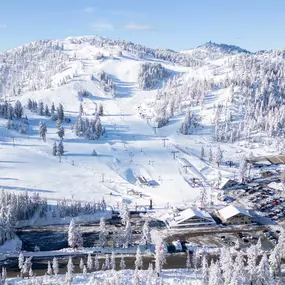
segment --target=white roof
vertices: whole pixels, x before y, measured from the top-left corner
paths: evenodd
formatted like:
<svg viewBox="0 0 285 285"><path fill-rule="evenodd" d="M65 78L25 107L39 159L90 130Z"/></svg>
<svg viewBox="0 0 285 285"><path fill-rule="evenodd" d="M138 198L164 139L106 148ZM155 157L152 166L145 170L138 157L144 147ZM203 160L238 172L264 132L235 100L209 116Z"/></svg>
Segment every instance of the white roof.
<svg viewBox="0 0 285 285"><path fill-rule="evenodd" d="M188 208L188 209L181 211L178 215L174 217L174 221L178 223L180 223L190 218L195 217L199 217L204 219L213 220L209 213L201 210Z"/></svg>
<svg viewBox="0 0 285 285"><path fill-rule="evenodd" d="M219 210L219 213L221 217L225 220L226 220L237 215L238 214L242 214L246 216L252 217L248 211L247 210L237 206L231 205L228 206Z"/></svg>

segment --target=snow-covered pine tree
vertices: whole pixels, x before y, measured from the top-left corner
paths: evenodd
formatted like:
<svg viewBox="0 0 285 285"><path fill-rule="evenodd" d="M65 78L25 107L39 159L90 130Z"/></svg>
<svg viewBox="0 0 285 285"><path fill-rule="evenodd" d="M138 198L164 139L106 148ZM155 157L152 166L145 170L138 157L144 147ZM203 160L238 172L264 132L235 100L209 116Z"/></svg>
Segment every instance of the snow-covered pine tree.
<svg viewBox="0 0 285 285"><path fill-rule="evenodd" d="M53 156L56 156L57 154L57 145L55 141L54 140L52 152Z"/></svg>
<svg viewBox="0 0 285 285"><path fill-rule="evenodd" d="M86 265L84 265L82 270L83 276L86 276L87 274L87 269Z"/></svg>
<svg viewBox="0 0 285 285"><path fill-rule="evenodd" d="M212 148L210 148L209 151L209 159L208 159L210 164L212 164L213 160Z"/></svg>
<svg viewBox="0 0 285 285"><path fill-rule="evenodd" d="M23 115L23 108L21 102L18 100L17 100L14 107L14 113L16 117L16 119L21 119Z"/></svg>
<svg viewBox="0 0 285 285"><path fill-rule="evenodd" d="M166 262L165 255L164 247L162 239L160 236L157 236L156 242L155 245L155 269L158 277L159 276L160 276L161 271L162 267L165 263Z"/></svg>
<svg viewBox="0 0 285 285"><path fill-rule="evenodd" d="M48 261L47 272L48 275L52 275L52 269L50 261Z"/></svg>
<svg viewBox="0 0 285 285"><path fill-rule="evenodd" d="M42 101L40 101L38 105L38 111L40 116L43 116L44 114L44 105Z"/></svg>
<svg viewBox="0 0 285 285"><path fill-rule="evenodd" d="M39 127L39 132L40 136L44 142L46 142L46 138L47 128L45 122L41 121L40 120Z"/></svg>
<svg viewBox="0 0 285 285"><path fill-rule="evenodd" d="M209 283L209 270L208 266L207 257L205 253L202 258L202 285L208 285Z"/></svg>
<svg viewBox="0 0 285 285"><path fill-rule="evenodd" d="M65 132L64 127L60 126L57 132L58 135L61 140L64 138Z"/></svg>
<svg viewBox="0 0 285 285"><path fill-rule="evenodd" d="M84 262L82 258L80 258L80 262L79 266L82 272L84 266Z"/></svg>
<svg viewBox="0 0 285 285"><path fill-rule="evenodd" d="M52 102L51 107L51 116L53 116L55 112L55 107L54 102Z"/></svg>
<svg viewBox="0 0 285 285"><path fill-rule="evenodd" d="M71 248L75 249L83 246L83 240L80 232L78 228L75 224L74 219L72 219L69 226L68 235L68 244Z"/></svg>
<svg viewBox="0 0 285 285"><path fill-rule="evenodd" d="M59 272L59 268L58 261L56 257L53 258L52 267L53 271L55 275L56 277Z"/></svg>
<svg viewBox="0 0 285 285"><path fill-rule="evenodd" d="M57 151L57 155L63 156L64 154L64 150L63 141L61 140L58 144Z"/></svg>
<svg viewBox="0 0 285 285"><path fill-rule="evenodd" d="M103 116L104 113L103 106L100 102L99 107L99 108L98 112L99 116Z"/></svg>
<svg viewBox="0 0 285 285"><path fill-rule="evenodd" d="M120 269L123 270L127 267L126 266L124 259L124 256L122 255L121 254L120 265Z"/></svg>
<svg viewBox="0 0 285 285"><path fill-rule="evenodd" d="M24 261L25 261L23 253L20 253L19 257L18 258L18 267L21 271L24 265Z"/></svg>
<svg viewBox="0 0 285 285"><path fill-rule="evenodd" d="M93 262L90 252L87 257L87 268L90 272L93 268Z"/></svg>
<svg viewBox="0 0 285 285"><path fill-rule="evenodd" d="M101 217L99 227L99 238L100 244L103 248L104 247L107 240L107 236L108 234L106 230L106 227L104 217Z"/></svg>
<svg viewBox="0 0 285 285"><path fill-rule="evenodd" d="M95 149L93 149L92 154L92 156L97 156L97 153Z"/></svg>
<svg viewBox="0 0 285 285"><path fill-rule="evenodd" d="M264 253L260 262L258 266L257 273L258 284L270 284L270 268L268 260L267 255Z"/></svg>
<svg viewBox="0 0 285 285"><path fill-rule="evenodd" d="M137 248L136 254L135 258L136 256L135 265L135 269L142 269L143 267L143 261L139 245Z"/></svg>
<svg viewBox="0 0 285 285"><path fill-rule="evenodd" d="M115 258L115 254L114 251L112 251L110 265L112 270L115 270L116 268Z"/></svg>
<svg viewBox="0 0 285 285"><path fill-rule="evenodd" d="M279 247L277 244L272 251L269 257L270 270L271 276L275 279L280 276L281 272L281 260Z"/></svg>
<svg viewBox="0 0 285 285"><path fill-rule="evenodd" d="M200 154L200 158L202 161L205 157L205 153L204 148L202 145Z"/></svg>
<svg viewBox="0 0 285 285"><path fill-rule="evenodd" d="M221 149L220 146L218 146L215 157L215 162L218 166L219 167L221 163L223 158L223 154Z"/></svg>
<svg viewBox="0 0 285 285"><path fill-rule="evenodd" d="M105 257L105 263L104 261L105 267L106 271L107 270L111 268L111 266L109 256L107 253Z"/></svg>
<svg viewBox="0 0 285 285"><path fill-rule="evenodd" d="M242 158L240 162L239 169L238 175L239 173L239 179L241 183L244 183L246 179L247 175L247 164L248 166L247 162L245 158Z"/></svg>
<svg viewBox="0 0 285 285"><path fill-rule="evenodd" d="M188 249L186 252L186 267L187 271L189 271L191 267L190 258L190 254Z"/></svg>
<svg viewBox="0 0 285 285"><path fill-rule="evenodd" d="M127 221L124 232L124 245L122 245L126 248L127 248L132 245L133 242L132 237L132 229L130 221Z"/></svg>
<svg viewBox="0 0 285 285"><path fill-rule="evenodd" d="M98 271L100 267L99 260L97 255L95 255L94 262L94 268L97 272Z"/></svg>
<svg viewBox="0 0 285 285"><path fill-rule="evenodd" d="M248 248L247 253L247 261L248 265L247 267L249 275L249 278L250 282L255 283L256 283L257 279L257 266L258 250L256 246L257 245L252 245Z"/></svg>
<svg viewBox="0 0 285 285"><path fill-rule="evenodd" d="M147 246L151 244L151 230L150 232L149 222L146 220L143 227L142 232L141 244Z"/></svg>
<svg viewBox="0 0 285 285"><path fill-rule="evenodd" d="M63 121L64 119L64 111L62 103L61 105L60 103L57 109L57 115L59 120Z"/></svg>
<svg viewBox="0 0 285 285"><path fill-rule="evenodd" d="M221 271L220 266L218 260L214 263L213 261L209 269L209 280L211 285L219 285L223 284L223 280Z"/></svg>
<svg viewBox="0 0 285 285"><path fill-rule="evenodd" d="M46 103L45 108L45 115L46 117L50 117L51 116L48 105Z"/></svg>
<svg viewBox="0 0 285 285"><path fill-rule="evenodd" d="M67 284L72 284L73 278L74 266L72 260L72 259L70 256L68 262L67 267L66 280Z"/></svg>

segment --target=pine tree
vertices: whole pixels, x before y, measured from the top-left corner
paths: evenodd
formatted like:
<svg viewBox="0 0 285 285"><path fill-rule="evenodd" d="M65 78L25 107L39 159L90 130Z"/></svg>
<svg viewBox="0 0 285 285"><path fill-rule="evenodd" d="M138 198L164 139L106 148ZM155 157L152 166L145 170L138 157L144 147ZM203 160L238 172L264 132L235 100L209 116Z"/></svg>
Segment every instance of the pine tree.
<svg viewBox="0 0 285 285"><path fill-rule="evenodd" d="M23 115L23 108L21 102L18 100L17 100L14 107L14 111L16 118L17 119L21 119Z"/></svg>
<svg viewBox="0 0 285 285"><path fill-rule="evenodd" d="M32 266L29 270L28 275L29 273L29 277L33 277L34 274L33 273ZM2 278L3 280L3 277ZM4 280L5 280L5 279L4 278Z"/></svg>
<svg viewBox="0 0 285 285"><path fill-rule="evenodd" d="M223 280L219 264L218 260L216 263L212 263L209 270L209 279L211 283L209 284L214 285L219 285L223 284Z"/></svg>
<svg viewBox="0 0 285 285"><path fill-rule="evenodd" d="M63 128L61 125L57 132L58 135L61 140L62 140L65 134L64 126Z"/></svg>
<svg viewBox="0 0 285 285"><path fill-rule="evenodd" d="M244 183L247 175L247 162L245 158L244 158L240 161L239 172L239 179L241 183Z"/></svg>
<svg viewBox="0 0 285 285"><path fill-rule="evenodd" d="M19 257L18 258L18 266L21 271L24 265L24 257L23 253L20 253Z"/></svg>
<svg viewBox="0 0 285 285"><path fill-rule="evenodd" d="M52 275L52 269L50 261L48 261L47 273L48 275Z"/></svg>
<svg viewBox="0 0 285 285"><path fill-rule="evenodd" d="M110 269L111 266L109 256L110 255L106 254L105 260L105 264L104 262L106 270Z"/></svg>
<svg viewBox="0 0 285 285"><path fill-rule="evenodd" d="M115 259L115 255L114 251L112 251L111 258L111 269L114 270L115 270L116 266Z"/></svg>
<svg viewBox="0 0 285 285"><path fill-rule="evenodd" d="M45 105L45 115L46 117L50 117L51 114L50 113L48 105Z"/></svg>
<svg viewBox="0 0 285 285"><path fill-rule="evenodd" d="M124 232L124 247L127 248L132 245L132 230L130 221L127 221Z"/></svg>
<svg viewBox="0 0 285 285"><path fill-rule="evenodd" d="M190 254L188 249L186 252L186 265L187 271L189 271L191 267L190 258Z"/></svg>
<svg viewBox="0 0 285 285"><path fill-rule="evenodd" d="M53 156L56 156L57 154L57 146L56 142L54 142L52 152Z"/></svg>
<svg viewBox="0 0 285 285"><path fill-rule="evenodd" d="M100 244L103 248L104 247L107 240L107 234L105 222L104 217L101 217L99 227L99 238Z"/></svg>
<svg viewBox="0 0 285 285"><path fill-rule="evenodd" d="M270 255L269 257L270 271L271 275L274 279L278 276L280 276L281 272L281 260L279 247L277 244L273 250Z"/></svg>
<svg viewBox="0 0 285 285"><path fill-rule="evenodd" d="M139 245L137 248L136 255L135 265L135 269L142 269L143 265L143 261Z"/></svg>
<svg viewBox="0 0 285 285"><path fill-rule="evenodd" d="M61 155L60 156L64 155L64 150L63 141L61 140L58 144L57 151L57 155Z"/></svg>
<svg viewBox="0 0 285 285"><path fill-rule="evenodd" d="M138 269L135 269L133 278L132 283L132 285L140 285L141 284L140 279L138 273Z"/></svg>
<svg viewBox="0 0 285 285"><path fill-rule="evenodd" d="M30 98L28 99L27 108L30 110L32 110L33 106L33 104Z"/></svg>
<svg viewBox="0 0 285 285"><path fill-rule="evenodd" d="M231 263L228 267L226 267L223 269L224 273L225 282L230 280L232 282L229 284L234 284L241 285L245 284L245 283L247 279L246 271L245 270L244 259L243 255L241 251L237 251L236 256L234 264Z"/></svg>
<svg viewBox="0 0 285 285"><path fill-rule="evenodd" d="M39 130L40 136L44 142L46 142L46 138L47 128L45 122L41 121L40 120L39 126Z"/></svg>
<svg viewBox="0 0 285 285"><path fill-rule="evenodd" d="M72 259L70 256L68 262L67 266L67 270L66 279L67 284L72 284L73 278L74 266L72 260Z"/></svg>
<svg viewBox="0 0 285 285"><path fill-rule="evenodd" d="M209 283L209 270L208 266L207 259L206 255L204 253L202 260L202 285L208 285Z"/></svg>
<svg viewBox="0 0 285 285"><path fill-rule="evenodd" d="M59 120L63 121L64 117L64 110L62 104L59 104L58 108L57 109L57 115Z"/></svg>
<svg viewBox="0 0 285 285"><path fill-rule="evenodd" d="M81 270L83 270L84 264L84 262L82 258L81 257L79 266Z"/></svg>
<svg viewBox="0 0 285 285"><path fill-rule="evenodd" d="M257 279L257 265L258 251L256 246L254 245L252 245L248 250L247 254L247 258L248 268L250 282L255 283Z"/></svg>
<svg viewBox="0 0 285 285"><path fill-rule="evenodd" d="M72 219L69 226L68 237L68 244L71 248L75 249L76 248L82 247L83 243L82 237L80 232L78 228L77 228L75 224L74 219Z"/></svg>
<svg viewBox="0 0 285 285"><path fill-rule="evenodd" d="M219 167L221 163L223 158L223 154L221 149L219 145L216 152L215 161L218 166Z"/></svg>
<svg viewBox="0 0 285 285"><path fill-rule="evenodd" d="M89 252L87 259L87 268L90 272L93 268L93 261L90 253Z"/></svg>
<svg viewBox="0 0 285 285"><path fill-rule="evenodd" d="M166 260L165 259L165 253L163 243L161 237L157 237L156 243L155 246L155 269L158 276L160 275L163 264L165 264Z"/></svg>
<svg viewBox="0 0 285 285"><path fill-rule="evenodd" d="M58 261L56 257L53 258L52 267L53 271L55 275L56 277L59 272L59 268Z"/></svg>
<svg viewBox="0 0 285 285"><path fill-rule="evenodd" d="M87 269L86 265L84 265L82 271L83 275L86 276L87 274Z"/></svg>
<svg viewBox="0 0 285 285"><path fill-rule="evenodd" d="M55 112L55 107L54 102L52 102L51 109L51 116L53 116Z"/></svg>
<svg viewBox="0 0 285 285"><path fill-rule="evenodd" d="M98 271L100 267L99 260L97 255L95 255L94 264L94 268L97 272Z"/></svg>
<svg viewBox="0 0 285 285"><path fill-rule="evenodd" d="M79 110L79 115L82 116L84 112L83 108L82 103L80 103Z"/></svg>
<svg viewBox="0 0 285 285"><path fill-rule="evenodd" d="M211 165L213 161L213 157L212 150L210 147L209 152L209 162Z"/></svg>
<svg viewBox="0 0 285 285"><path fill-rule="evenodd" d="M97 151L96 153L95 149L93 149L92 154L92 156L97 156Z"/></svg>
<svg viewBox="0 0 285 285"><path fill-rule="evenodd" d="M98 112L99 116L103 116L103 106L100 102L99 107L99 108Z"/></svg>
<svg viewBox="0 0 285 285"><path fill-rule="evenodd" d="M4 267L2 267L2 272L1 277L4 282L6 281L7 277L7 269Z"/></svg>
<svg viewBox="0 0 285 285"><path fill-rule="evenodd" d="M203 145L201 148L200 159L203 160L205 156L205 153Z"/></svg>
<svg viewBox="0 0 285 285"><path fill-rule="evenodd" d="M270 269L268 261L267 255L264 253L260 262L257 270L258 282L261 284L270 284Z"/></svg>
<svg viewBox="0 0 285 285"><path fill-rule="evenodd" d="M120 269L123 270L127 267L126 266L123 255L121 255L120 264Z"/></svg>
<svg viewBox="0 0 285 285"><path fill-rule="evenodd" d="M44 105L42 101L40 101L38 105L38 111L40 116L43 116L44 114Z"/></svg>
<svg viewBox="0 0 285 285"><path fill-rule="evenodd" d="M151 233L149 225L149 222L147 221L145 221L142 232L141 244L147 246L151 244Z"/></svg>

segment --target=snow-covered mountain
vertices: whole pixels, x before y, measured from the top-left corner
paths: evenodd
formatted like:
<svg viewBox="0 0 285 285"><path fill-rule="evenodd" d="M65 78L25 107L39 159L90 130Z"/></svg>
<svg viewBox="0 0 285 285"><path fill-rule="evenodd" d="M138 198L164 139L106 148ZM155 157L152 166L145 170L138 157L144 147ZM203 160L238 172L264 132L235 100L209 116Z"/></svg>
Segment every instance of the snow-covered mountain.
<svg viewBox="0 0 285 285"><path fill-rule="evenodd" d="M115 204L122 199L130 203L147 205L152 198L154 205L176 204L187 204L199 201L206 195L210 197L218 177L232 178L236 169L229 169L225 166L219 168L208 160L215 160L222 149L224 160L239 160L245 155L262 153L268 148L273 151L283 151L285 147L283 140L285 121L284 94L284 51L271 51L253 54L235 46L208 43L190 51L180 52L150 48L126 41L93 36L89 37L72 37L61 40L38 41L7 51L0 56L0 92L2 101L0 108L3 157L1 163L1 187L19 191L25 190L42 192L44 196L55 199L63 197L81 200L98 200L104 197L107 203ZM54 155L54 145L58 147L63 131L64 127L63 143L64 156ZM201 183L195 184L192 178L198 178Z"/></svg>

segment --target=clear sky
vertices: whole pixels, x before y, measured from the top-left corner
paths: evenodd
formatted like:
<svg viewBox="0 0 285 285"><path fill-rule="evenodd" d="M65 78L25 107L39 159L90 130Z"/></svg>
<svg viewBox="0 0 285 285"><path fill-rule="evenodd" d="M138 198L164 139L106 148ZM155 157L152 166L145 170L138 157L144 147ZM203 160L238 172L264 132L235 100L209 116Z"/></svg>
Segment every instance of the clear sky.
<svg viewBox="0 0 285 285"><path fill-rule="evenodd" d="M263 49L272 49L285 48L284 28L285 24L285 0L279 0L143 0L25 0L0 0L0 51L15 47L28 42L41 39L62 38L69 36L91 35L96 34L107 37L124 39L143 44L148 46L170 48L177 50L192 48L202 44L209 40L219 43L235 44L252 51Z"/></svg>

